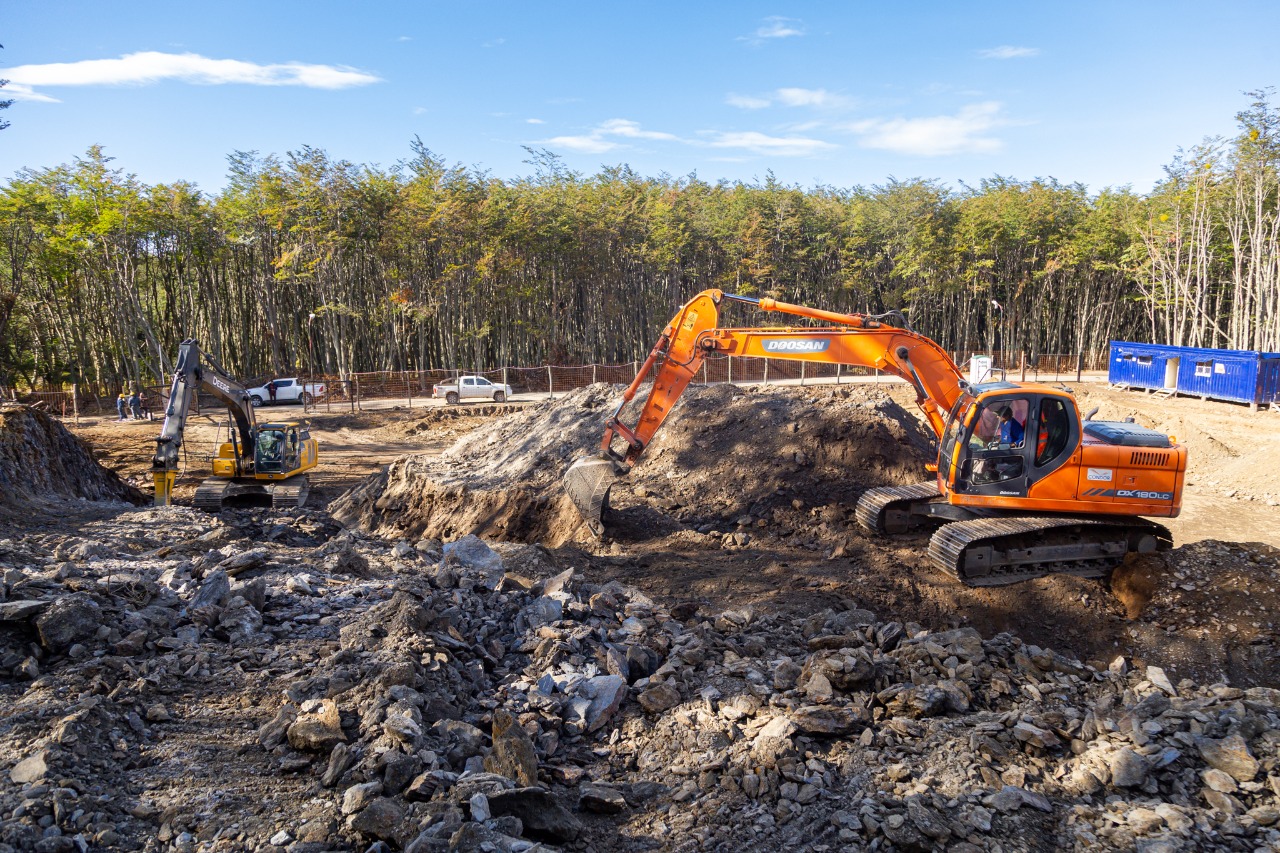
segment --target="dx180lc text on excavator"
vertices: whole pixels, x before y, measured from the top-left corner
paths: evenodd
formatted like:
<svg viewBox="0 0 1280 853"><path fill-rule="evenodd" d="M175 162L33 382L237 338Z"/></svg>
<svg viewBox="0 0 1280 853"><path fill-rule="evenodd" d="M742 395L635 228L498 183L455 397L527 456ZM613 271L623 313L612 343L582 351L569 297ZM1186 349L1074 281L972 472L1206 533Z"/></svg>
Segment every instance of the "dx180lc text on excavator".
<svg viewBox="0 0 1280 853"><path fill-rule="evenodd" d="M246 389L228 376L212 359L202 353L195 339L181 343L162 429L152 463L156 506L167 506L171 501L187 417L200 391L206 391L225 405L233 422L228 441L221 443L212 462L212 475L196 489L193 504L198 508L217 512L227 501L268 501L276 508L303 506L310 486L305 472L317 465L318 448L306 425L295 422L256 423L252 403Z"/></svg>
<svg viewBox="0 0 1280 853"><path fill-rule="evenodd" d="M1176 517L1180 511L1187 451L1169 436L1126 422L1098 422L1081 416L1071 391L1043 384L994 381L970 385L947 353L935 342L909 329L899 313L880 315L845 314L708 290L689 301L667 326L614 413L607 419L600 454L578 459L565 474L565 488L594 534L602 535L610 486L633 467L706 357L712 354L762 357L874 367L908 381L937 440L937 458L927 468L936 478L912 486L875 488L864 492L855 507L859 526L874 536L934 526L927 553L936 567L972 586L1003 585L1056 573L1102 578L1128 555L1172 548L1170 531L1145 517ZM808 318L824 325L780 328L718 328L720 305L726 301L750 304L762 310ZM621 414L656 365L653 385L634 426L623 424Z"/></svg>

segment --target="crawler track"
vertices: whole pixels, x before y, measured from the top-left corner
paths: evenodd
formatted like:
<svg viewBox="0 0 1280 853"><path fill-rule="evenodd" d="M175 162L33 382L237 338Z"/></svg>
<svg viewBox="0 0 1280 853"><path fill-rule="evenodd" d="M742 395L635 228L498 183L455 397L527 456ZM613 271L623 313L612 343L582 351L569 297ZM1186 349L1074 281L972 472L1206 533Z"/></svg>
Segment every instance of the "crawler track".
<svg viewBox="0 0 1280 853"><path fill-rule="evenodd" d="M923 483L898 487L882 487L868 490L860 498L855 509L856 519L864 531L874 535L904 532L919 521L913 522L909 509L912 504L929 501L941 495L935 480Z"/></svg>
<svg viewBox="0 0 1280 853"><path fill-rule="evenodd" d="M931 536L928 552L930 559L939 569L971 586L994 586L1010 584L1058 573L1090 578L1103 578L1131 552L1147 553L1172 549L1172 537L1166 527L1144 519L1057 517L1011 517L979 519L946 524Z"/></svg>

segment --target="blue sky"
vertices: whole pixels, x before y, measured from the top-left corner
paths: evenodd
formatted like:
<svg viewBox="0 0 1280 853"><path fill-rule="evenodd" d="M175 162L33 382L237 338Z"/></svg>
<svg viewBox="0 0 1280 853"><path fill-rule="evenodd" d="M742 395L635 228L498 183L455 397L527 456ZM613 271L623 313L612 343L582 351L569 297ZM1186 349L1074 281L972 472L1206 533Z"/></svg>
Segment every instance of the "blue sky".
<svg viewBox="0 0 1280 853"><path fill-rule="evenodd" d="M771 172L786 184L848 187L916 177L974 184L995 174L1148 190L1178 149L1235 130L1234 114L1249 103L1244 91L1280 84L1280 2L1092 2L631 2L260 2L120 3L7 0L0 25L0 77L10 78L9 129L0 132L0 181L27 167L42 168L70 162L95 143L148 184L186 179L213 193L225 186L227 155L236 150L280 154L309 145L356 163L388 166L408 157L415 135L442 158L508 179L532 173L524 146L554 150L569 168L589 174L624 162L641 174L753 181Z"/></svg>

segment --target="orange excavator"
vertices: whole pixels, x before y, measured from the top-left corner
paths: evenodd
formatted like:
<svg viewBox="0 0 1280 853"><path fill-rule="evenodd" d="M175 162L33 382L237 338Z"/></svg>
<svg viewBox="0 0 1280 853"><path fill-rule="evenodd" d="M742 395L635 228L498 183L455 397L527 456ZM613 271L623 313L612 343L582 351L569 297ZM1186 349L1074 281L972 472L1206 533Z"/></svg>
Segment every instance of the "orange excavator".
<svg viewBox="0 0 1280 853"><path fill-rule="evenodd" d="M898 376L914 388L920 408L937 437L937 458L925 467L937 476L914 486L871 488L859 498L855 514L861 529L872 535L901 533L920 528L934 528L927 552L933 565L973 587L1002 585L1058 573L1102 579L1130 553L1149 553L1173 547L1169 530L1143 516L1171 518L1179 514L1188 452L1171 437L1129 422L1100 422L1081 416L1072 392L1062 387L1000 380L969 384L948 354L934 341L909 329L901 314L846 314L708 290L689 300L666 328L606 424L600 454L579 458L565 474L565 488L594 535L603 535L610 487L633 467L707 356L717 354L865 366ZM820 325L756 328L718 328L720 306L729 301L817 321ZM656 366L652 387L634 426L624 425L620 415Z"/></svg>

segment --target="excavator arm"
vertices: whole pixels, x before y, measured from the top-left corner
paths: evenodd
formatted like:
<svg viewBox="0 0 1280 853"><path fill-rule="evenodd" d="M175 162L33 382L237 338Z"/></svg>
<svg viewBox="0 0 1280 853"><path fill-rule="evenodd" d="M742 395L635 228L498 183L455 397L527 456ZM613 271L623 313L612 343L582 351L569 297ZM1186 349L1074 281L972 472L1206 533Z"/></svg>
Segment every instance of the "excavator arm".
<svg viewBox="0 0 1280 853"><path fill-rule="evenodd" d="M205 390L226 405L236 425L238 438L234 437L237 470L246 465L252 459L255 418L246 389L228 377L218 364L200 351L197 340L189 339L181 343L164 420L151 467L155 488L155 506L166 506L170 504L187 417L200 390Z"/></svg>
<svg viewBox="0 0 1280 853"><path fill-rule="evenodd" d="M602 519L610 489L617 478L635 465L706 357L713 354L747 356L872 367L900 377L913 386L920 406L936 435L942 435L948 413L966 385L956 364L935 342L887 319L891 316L901 322L900 315L841 314L782 302L727 294L717 290L706 290L689 301L668 324L607 423L599 455L578 459L565 474L566 490L594 534L603 534ZM830 324L825 326L766 328L718 328L719 308L725 300L752 305L763 311L784 313ZM656 364L653 385L633 427L621 421L623 409L632 401ZM624 445L620 451L613 448L619 438Z"/></svg>

